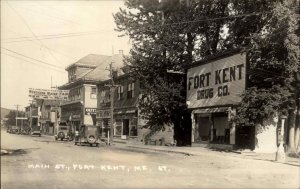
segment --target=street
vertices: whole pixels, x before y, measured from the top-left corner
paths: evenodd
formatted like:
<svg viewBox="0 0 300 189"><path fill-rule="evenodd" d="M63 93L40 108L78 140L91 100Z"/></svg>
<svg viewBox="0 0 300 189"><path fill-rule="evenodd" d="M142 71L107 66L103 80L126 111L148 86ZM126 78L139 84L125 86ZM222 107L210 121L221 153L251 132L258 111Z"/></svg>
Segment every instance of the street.
<svg viewBox="0 0 300 189"><path fill-rule="evenodd" d="M8 134L3 129L1 132L1 149L10 150L15 150L10 154L1 156L1 189L29 189L88 188L299 188L299 167L290 165L228 156L220 156L218 152L203 153L201 156L188 156L177 154L159 152L152 152L132 151L116 147L104 146L97 147L81 146L75 146L73 142L61 141L56 141L51 137L47 136L37 137L32 137L25 135Z"/></svg>

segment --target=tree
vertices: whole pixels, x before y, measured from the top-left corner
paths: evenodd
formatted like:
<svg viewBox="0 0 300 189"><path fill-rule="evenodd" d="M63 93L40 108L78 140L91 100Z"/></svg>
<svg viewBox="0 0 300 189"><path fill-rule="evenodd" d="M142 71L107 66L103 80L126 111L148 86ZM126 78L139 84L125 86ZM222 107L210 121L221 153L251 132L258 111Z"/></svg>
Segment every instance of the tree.
<svg viewBox="0 0 300 189"><path fill-rule="evenodd" d="M117 30L129 36L132 41L133 45L126 63L132 69L132 76L143 83L145 93L142 97L140 105L141 111L145 118L149 120L148 125L153 131L160 130L164 123L172 123L176 125L180 121L179 118L186 114L187 109L185 101L185 82L184 77L176 76L173 74L168 74L167 70L182 71L195 60L203 59L228 49L239 47L246 47L250 42L251 34L261 32L265 25L266 19L262 19L276 2L267 0L253 1L221 0L184 1L168 0L157 1L151 0L127 0L125 3L128 9L122 9L114 16L117 26Z"/></svg>
<svg viewBox="0 0 300 189"><path fill-rule="evenodd" d="M16 119L17 111L13 110L11 110L5 117L9 119L6 121L6 125L16 125ZM25 113L21 111L18 111L18 117L21 117L25 115Z"/></svg>
<svg viewBox="0 0 300 189"><path fill-rule="evenodd" d="M299 132L295 132L299 127L299 115L295 115L299 108L299 90L297 78L300 71L299 58L300 54L299 43L299 38L296 34L298 20L294 10L296 1L284 0L273 5L271 12L264 17L265 23L263 29L260 33L252 33L247 51L249 56L250 68L250 87L243 96L242 104L238 111L237 122L253 125L263 121L271 115L278 112L282 115L288 115L289 135L289 147L290 151L295 152L298 148Z"/></svg>
<svg viewBox="0 0 300 189"><path fill-rule="evenodd" d="M148 121L148 126L153 132L163 129L163 125L171 123L179 128L182 116L187 114L187 110L185 94L185 76L168 73L168 70L177 71L182 71L196 59L202 56L210 55L216 53L222 48L221 41L223 40L220 35L226 21L222 20L199 22L195 20L206 19L212 17L228 16L228 5L229 1L224 0L212 1L192 1L188 4L183 1L166 0L161 2L150 0L129 0L125 3L128 9L120 9L120 12L114 15L118 31L123 32L128 35L132 41L133 45L130 55L126 62L132 71L132 76L143 84L144 94L140 102L141 112Z"/></svg>

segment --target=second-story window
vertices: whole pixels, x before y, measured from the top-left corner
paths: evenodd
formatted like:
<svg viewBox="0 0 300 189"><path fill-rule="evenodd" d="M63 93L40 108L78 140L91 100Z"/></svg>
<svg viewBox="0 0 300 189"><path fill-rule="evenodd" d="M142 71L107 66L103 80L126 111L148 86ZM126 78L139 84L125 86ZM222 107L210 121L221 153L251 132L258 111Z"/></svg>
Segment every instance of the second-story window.
<svg viewBox="0 0 300 189"><path fill-rule="evenodd" d="M96 95L97 92L96 87L92 87L91 90L91 94L90 98L92 99L96 99L97 97L97 93Z"/></svg>
<svg viewBox="0 0 300 189"><path fill-rule="evenodd" d="M128 83L127 97L128 98L133 98L134 96L134 83L130 83L129 85Z"/></svg>
<svg viewBox="0 0 300 189"><path fill-rule="evenodd" d="M119 86L118 89L118 100L124 99L123 98L123 93L124 89L123 86Z"/></svg>
<svg viewBox="0 0 300 189"><path fill-rule="evenodd" d="M102 90L100 93L100 99L99 99L101 103L106 103L110 102L110 94L109 96L110 92L109 90Z"/></svg>

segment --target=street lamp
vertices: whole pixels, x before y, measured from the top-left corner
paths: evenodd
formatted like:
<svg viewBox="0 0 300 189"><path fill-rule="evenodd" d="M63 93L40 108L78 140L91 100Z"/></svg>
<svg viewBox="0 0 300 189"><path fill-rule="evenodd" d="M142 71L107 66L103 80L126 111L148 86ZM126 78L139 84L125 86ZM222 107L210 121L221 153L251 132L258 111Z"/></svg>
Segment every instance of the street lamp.
<svg viewBox="0 0 300 189"><path fill-rule="evenodd" d="M285 115L281 116L281 129L279 139L279 143L280 141L278 148L277 147L276 157L276 161L281 162L285 162L285 154L283 145L284 131L284 127L285 121L287 118L287 116L283 116Z"/></svg>

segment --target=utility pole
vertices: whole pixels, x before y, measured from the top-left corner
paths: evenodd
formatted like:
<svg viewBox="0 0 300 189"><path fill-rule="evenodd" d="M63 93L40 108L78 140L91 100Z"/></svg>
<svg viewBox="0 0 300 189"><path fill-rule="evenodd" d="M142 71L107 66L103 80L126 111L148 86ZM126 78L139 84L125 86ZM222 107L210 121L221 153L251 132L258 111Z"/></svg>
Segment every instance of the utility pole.
<svg viewBox="0 0 300 189"><path fill-rule="evenodd" d="M114 95L115 89L117 86L114 82L113 69L112 64L114 63L113 60L110 64L109 68L111 81L111 85L104 85L110 87L110 123L111 121L110 125L109 140L110 140L109 143L111 144L113 143L113 139L114 133L113 135L114 129L114 115L113 117L114 109Z"/></svg>
<svg viewBox="0 0 300 189"><path fill-rule="evenodd" d="M16 114L16 119L18 116L18 110L20 105L18 104L13 106L16 106L16 111L17 109ZM16 127L17 125L17 118L16 120Z"/></svg>
<svg viewBox="0 0 300 189"><path fill-rule="evenodd" d="M18 117L18 109L19 109L19 107L21 105L17 104L17 105L15 105L16 106L17 111L16 111L16 118L15 118L16 119L16 127L18 128L18 130L20 129L18 128L18 119L17 118ZM20 130L21 130L21 127ZM20 132L20 131L19 131Z"/></svg>

